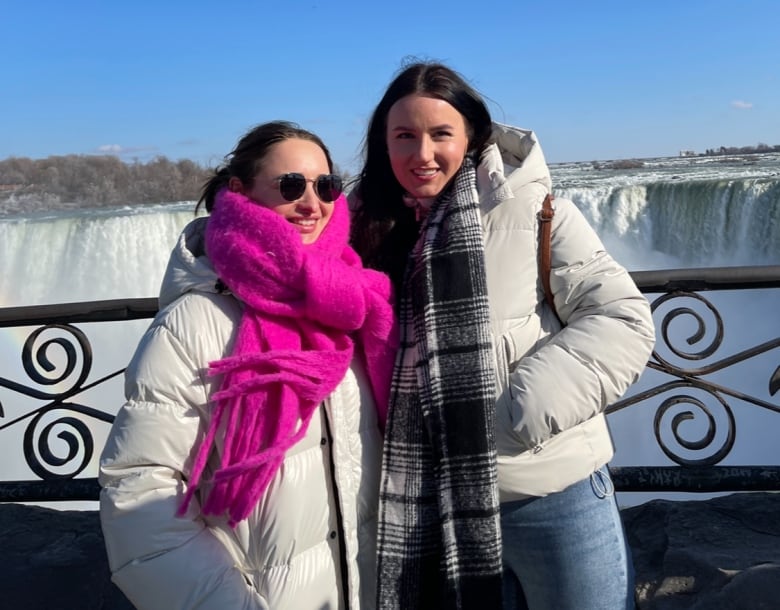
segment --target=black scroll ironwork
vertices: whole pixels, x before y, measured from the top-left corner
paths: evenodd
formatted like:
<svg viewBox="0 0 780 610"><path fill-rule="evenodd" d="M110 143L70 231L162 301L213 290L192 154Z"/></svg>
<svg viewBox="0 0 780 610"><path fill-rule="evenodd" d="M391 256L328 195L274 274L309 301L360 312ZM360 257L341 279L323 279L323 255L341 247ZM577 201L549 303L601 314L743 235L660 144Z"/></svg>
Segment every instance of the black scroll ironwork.
<svg viewBox="0 0 780 610"><path fill-rule="evenodd" d="M153 317L157 309L157 299L134 299L33 307L0 309L0 327L20 327L40 325L34 328L24 342L21 353L22 368L29 381L25 383L0 376L0 387L41 402L24 413L4 422L6 412L0 400L0 432L11 427L23 427L23 447L25 463L39 480L0 482L0 501L95 499L98 489L95 479L79 478L92 459L96 448L88 421L113 422L114 415L79 402L80 397L87 391L123 373L124 369L113 371L91 380L93 361L92 347L85 333L74 323L89 322L118 321ZM57 452L53 446L56 438L66 450Z"/></svg>
<svg viewBox="0 0 780 610"><path fill-rule="evenodd" d="M737 432L737 420L733 412L733 400L780 414L780 404L730 388L709 379L710 375L780 347L780 337L770 338L761 344L702 365L722 351L725 324L717 308L701 294L709 291L773 289L780 288L780 266L645 271L631 273L643 293L657 296L652 303L658 333L657 346L646 367L667 377L665 381L647 389L639 390L608 407L608 414L657 399L653 422L655 438L672 465L611 468L616 487L620 491L712 491L780 490L780 464L728 466L721 465L733 447ZM95 477L83 477L86 464L97 449L85 418L110 424L115 416L81 403L80 396L87 390L123 373L123 369L101 374L96 380L90 380L94 363L90 344L78 324L152 318L157 310L157 299L127 299L120 300L0 309L0 328L34 327L22 351L23 369L33 384L46 388L71 379L65 391L51 392L0 375L0 389L27 396L43 403L7 422L0 394L0 430L25 425L23 443L25 459L38 481L0 481L0 501L96 500L99 490ZM692 320L694 329L684 340L687 346L678 342L669 329L680 319ZM703 421L704 434L692 441L680 432L685 422ZM780 393L780 365L767 381L770 398ZM52 436L68 447L64 455L59 455L51 448ZM57 349L64 355L65 363L58 365L49 353ZM670 436L678 447L670 447L666 440ZM53 331L60 334L46 339Z"/></svg>
<svg viewBox="0 0 780 610"><path fill-rule="evenodd" d="M682 270L671 272L641 272L633 275L644 292L664 292L651 303L657 327L657 345L646 367L664 375L666 380L650 388L634 393L610 406L606 413L613 413L656 397L662 399L654 414L653 429L657 445L676 467L622 467L613 469L617 487L625 491L700 491L780 489L780 468L779 464L732 467L720 465L733 449L737 434L737 419L734 414L734 402L740 402L780 414L780 405L756 395L728 387L709 378L713 374L779 348L780 336L702 365L697 364L715 356L724 349L724 321L719 310L701 291L780 287L780 266L742 268ZM765 386L771 398L780 391L780 367L776 368ZM685 422L696 421L703 432L694 440L685 437L681 430ZM682 338L669 330L682 318L693 324L693 330ZM667 277L659 282L662 273ZM671 356L661 355L667 351Z"/></svg>

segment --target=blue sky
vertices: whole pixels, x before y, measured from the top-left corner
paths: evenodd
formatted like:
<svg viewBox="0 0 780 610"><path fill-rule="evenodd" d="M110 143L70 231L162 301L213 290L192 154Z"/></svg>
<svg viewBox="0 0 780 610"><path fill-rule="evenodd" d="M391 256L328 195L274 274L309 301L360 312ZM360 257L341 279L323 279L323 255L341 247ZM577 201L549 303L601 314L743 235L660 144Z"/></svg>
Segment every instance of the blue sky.
<svg viewBox="0 0 780 610"><path fill-rule="evenodd" d="M487 99L495 120L536 130L549 162L678 155L679 150L780 143L780 3L776 0L696 0L528 2L522 0L464 1L285 0L269 1L30 1L4 0L1 16L0 160L12 156L40 158L50 155L112 153L124 159L146 161L158 155L216 165L250 126L283 117L321 134L341 168L356 171L367 118L405 56L442 60L463 74Z"/></svg>

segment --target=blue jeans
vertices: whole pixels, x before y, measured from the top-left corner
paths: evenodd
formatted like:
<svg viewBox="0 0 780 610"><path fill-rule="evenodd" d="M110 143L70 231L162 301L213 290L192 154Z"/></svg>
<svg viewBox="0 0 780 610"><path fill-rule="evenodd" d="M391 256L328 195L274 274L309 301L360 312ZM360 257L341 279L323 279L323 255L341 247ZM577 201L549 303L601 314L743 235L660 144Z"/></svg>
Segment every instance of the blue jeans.
<svg viewBox="0 0 780 610"><path fill-rule="evenodd" d="M589 477L557 493L544 497L501 504L504 573L503 584L504 610L621 610L634 608L634 571L614 493L614 487L605 466Z"/></svg>

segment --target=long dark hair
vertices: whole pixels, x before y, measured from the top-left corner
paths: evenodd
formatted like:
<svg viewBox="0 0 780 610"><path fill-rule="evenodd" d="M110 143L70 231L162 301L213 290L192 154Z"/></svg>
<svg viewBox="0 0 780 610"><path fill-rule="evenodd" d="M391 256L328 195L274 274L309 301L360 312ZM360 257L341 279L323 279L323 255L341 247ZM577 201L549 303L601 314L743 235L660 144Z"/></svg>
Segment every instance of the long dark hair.
<svg viewBox="0 0 780 610"><path fill-rule="evenodd" d="M212 211L215 195L227 185L231 177L237 177L246 189L251 189L254 184L254 179L260 169L264 159L273 145L289 139L300 139L312 142L319 146L325 154L330 172L333 172L333 164L329 151L323 142L317 135L302 128L294 123L286 121L272 121L255 126L241 138L234 149L225 158L223 164L215 169L213 176L204 183L201 196L196 207L196 212L203 203L208 213Z"/></svg>
<svg viewBox="0 0 780 610"><path fill-rule="evenodd" d="M491 118L484 100L458 73L443 64L434 62L415 62L403 68L390 84L371 117L363 147L364 163L355 191L362 203L353 216L351 237L352 245L361 256L365 265L388 273L399 292L407 257L418 236L419 226L414 210L403 205L402 200L403 190L393 173L387 151L386 130L387 117L392 106L400 99L413 94L445 100L464 117L469 144L467 153L477 162L483 149L490 139L492 128Z"/></svg>

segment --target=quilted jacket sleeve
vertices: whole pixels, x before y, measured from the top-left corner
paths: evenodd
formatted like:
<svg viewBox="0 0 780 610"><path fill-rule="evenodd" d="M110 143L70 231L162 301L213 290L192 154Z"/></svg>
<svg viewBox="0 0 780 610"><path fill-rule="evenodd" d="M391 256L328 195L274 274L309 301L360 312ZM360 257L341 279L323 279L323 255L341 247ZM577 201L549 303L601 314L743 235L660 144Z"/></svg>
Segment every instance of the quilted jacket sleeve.
<svg viewBox="0 0 780 610"><path fill-rule="evenodd" d="M201 427L201 409L205 406L206 394L200 372L193 363L188 349L163 325L156 324L147 332L126 374L126 403L118 413L101 459L99 476L101 485L100 515L113 580L135 606L141 609L263 609L268 607L241 572L225 546L199 517L197 502L193 501L187 515L180 518L175 516L186 485L185 473Z"/></svg>
<svg viewBox="0 0 780 610"><path fill-rule="evenodd" d="M636 286L627 271L605 251L599 238L573 203L564 199L556 199L556 212L552 235L552 263L551 284L557 311L566 326L535 352L521 359L509 378L511 395L517 406L514 431L528 448L538 446L555 434L590 419L620 397L642 372L654 345L655 334L649 303Z"/></svg>

